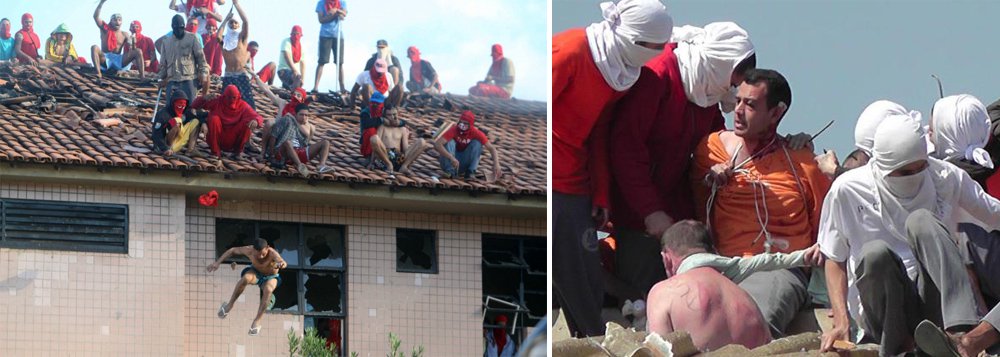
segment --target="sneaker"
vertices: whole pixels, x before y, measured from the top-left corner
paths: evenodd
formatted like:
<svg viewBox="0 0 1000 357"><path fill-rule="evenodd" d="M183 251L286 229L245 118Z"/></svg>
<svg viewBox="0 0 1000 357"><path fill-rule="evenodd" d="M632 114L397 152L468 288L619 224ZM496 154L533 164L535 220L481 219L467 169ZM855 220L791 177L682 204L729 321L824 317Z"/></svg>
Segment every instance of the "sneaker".
<svg viewBox="0 0 1000 357"><path fill-rule="evenodd" d="M227 304L227 302L223 302L218 311L217 315L220 319L224 319L227 317L228 313L225 308Z"/></svg>
<svg viewBox="0 0 1000 357"><path fill-rule="evenodd" d="M325 173L330 172L334 170L333 168L325 165L323 165L318 168L318 173L322 174Z"/></svg>

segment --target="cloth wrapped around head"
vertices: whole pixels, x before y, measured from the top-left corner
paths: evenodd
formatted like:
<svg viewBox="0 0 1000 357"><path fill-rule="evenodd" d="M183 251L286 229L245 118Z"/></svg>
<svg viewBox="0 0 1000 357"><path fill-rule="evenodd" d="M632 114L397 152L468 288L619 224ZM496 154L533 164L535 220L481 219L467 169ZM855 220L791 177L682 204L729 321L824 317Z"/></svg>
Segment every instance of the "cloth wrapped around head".
<svg viewBox="0 0 1000 357"><path fill-rule="evenodd" d="M664 5L658 0L622 0L617 3L605 2L600 4L603 20L586 27L586 33L593 60L607 83L616 91L623 91L631 87L639 77L641 67L662 51L640 46L636 42L645 42L653 44L662 44L668 42L671 36L673 21Z"/></svg>
<svg viewBox="0 0 1000 357"><path fill-rule="evenodd" d="M931 126L933 133L934 152L933 156L939 159L948 160L963 158L990 169L994 168L992 159L988 152L983 149L990 139L990 128L991 122L986 108L982 102L970 95L963 94L943 98L937 101L933 108Z"/></svg>
<svg viewBox="0 0 1000 357"><path fill-rule="evenodd" d="M721 103L724 112L731 112L735 107L736 99L731 80L733 72L739 63L754 54L755 50L747 32L737 24L730 22L709 23L703 28L688 26L674 28L671 42L677 42L677 47L674 51L679 65L686 96L688 100L701 107L708 107Z"/></svg>

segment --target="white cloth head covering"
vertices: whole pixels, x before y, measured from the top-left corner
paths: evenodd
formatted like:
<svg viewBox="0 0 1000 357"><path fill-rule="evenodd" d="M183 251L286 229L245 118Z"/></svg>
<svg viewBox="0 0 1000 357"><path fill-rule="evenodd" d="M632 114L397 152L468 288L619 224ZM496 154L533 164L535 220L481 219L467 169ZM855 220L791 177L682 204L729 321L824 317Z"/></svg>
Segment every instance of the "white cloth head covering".
<svg viewBox="0 0 1000 357"><path fill-rule="evenodd" d="M735 91L732 87L731 77L736 65L754 53L754 47L744 29L732 22L709 23L703 28L688 26L674 28L671 42L677 42L677 47L674 51L678 61L687 99L701 107L707 107L722 103L723 112L731 112L735 107L736 102Z"/></svg>
<svg viewBox="0 0 1000 357"><path fill-rule="evenodd" d="M227 26L227 31L224 36L223 41L223 49L226 51L231 51L237 47L239 43L240 37L240 32L235 31Z"/></svg>
<svg viewBox="0 0 1000 357"><path fill-rule="evenodd" d="M665 43L669 41L674 22L667 12L666 7L658 0L622 0L617 3L605 2L600 4L604 20L590 25L586 30L590 50L595 63L607 83L617 91L624 91L631 87L639 77L641 66L661 52L634 44L637 40L652 43Z"/></svg>
<svg viewBox="0 0 1000 357"><path fill-rule="evenodd" d="M889 115L906 115L908 112L904 107L894 102L886 100L880 100L872 103L865 108L858 118L854 134L855 142L855 146L870 156L872 156L874 138L876 130L881 122Z"/></svg>
<svg viewBox="0 0 1000 357"><path fill-rule="evenodd" d="M933 131L933 139L935 151L931 154L936 158L946 160L952 160L958 158L963 158L993 170L994 166L989 153L982 148L988 143L990 136L990 119L986 108L982 102L973 96L963 94L943 98L937 101L934 106L931 124Z"/></svg>
<svg viewBox="0 0 1000 357"><path fill-rule="evenodd" d="M925 209L940 214L935 179L933 174L938 161L928 158L925 138L926 134L922 126L919 112L912 111L906 114L893 114L886 117L874 132L873 157L869 164L871 168L880 201L879 210L883 223L897 238L906 240L905 223L908 216L917 209ZM906 176L888 176L892 171L921 160L928 160L928 167L919 173Z"/></svg>

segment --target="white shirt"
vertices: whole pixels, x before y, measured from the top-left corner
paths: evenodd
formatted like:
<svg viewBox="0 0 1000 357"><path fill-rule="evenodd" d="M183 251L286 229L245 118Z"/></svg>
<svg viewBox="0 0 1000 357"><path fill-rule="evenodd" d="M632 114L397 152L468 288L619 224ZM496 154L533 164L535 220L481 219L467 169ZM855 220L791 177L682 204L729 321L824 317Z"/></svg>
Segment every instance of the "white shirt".
<svg viewBox="0 0 1000 357"><path fill-rule="evenodd" d="M363 86L368 85L372 86L374 89L374 83L372 79L369 71L364 71L356 78L356 84ZM394 88L394 84L392 76L388 72L384 74L388 84L387 90L381 94L385 95L383 96L388 96L388 93Z"/></svg>
<svg viewBox="0 0 1000 357"><path fill-rule="evenodd" d="M879 240L886 242L895 254L900 257L911 280L916 279L918 264L908 242L892 234L883 223L873 175L869 164L846 172L834 181L824 201L817 240L821 250L830 260L847 263L848 273L848 309L855 321L864 321L857 288L855 271L864 243ZM1000 228L1000 201L986 194L979 185L964 171L949 163L930 158L928 168L934 180L942 211L934 214L954 233L963 211L985 223L987 231ZM905 227L897 227L900 231L905 232ZM952 209L960 206L964 209Z"/></svg>
<svg viewBox="0 0 1000 357"><path fill-rule="evenodd" d="M299 62L296 62L290 65L286 59L285 52L289 53L289 57L292 57L292 46L290 38L286 38L280 45L281 51L279 54L279 61L278 70L285 69L292 70L291 65L293 65L298 69L301 62L305 61L306 45L300 41L302 55Z"/></svg>
<svg viewBox="0 0 1000 357"><path fill-rule="evenodd" d="M198 27L197 34L202 35L207 32L206 28L207 22L207 15L197 16L198 22ZM176 12L183 14L187 18L188 8L186 4L178 4ZM186 19L185 23L187 23L187 19Z"/></svg>

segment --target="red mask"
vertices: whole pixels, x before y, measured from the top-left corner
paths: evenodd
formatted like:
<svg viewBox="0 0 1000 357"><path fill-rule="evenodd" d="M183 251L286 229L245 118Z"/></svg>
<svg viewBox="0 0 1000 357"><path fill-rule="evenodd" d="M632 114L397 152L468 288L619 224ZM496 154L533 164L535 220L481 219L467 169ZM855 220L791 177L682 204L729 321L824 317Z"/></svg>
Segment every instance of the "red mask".
<svg viewBox="0 0 1000 357"><path fill-rule="evenodd" d="M472 128L474 124L475 120L475 115L470 111L464 111L460 118L460 123L463 122L467 123L468 125L467 129L463 130L462 131L461 126L458 126L459 131L463 134Z"/></svg>
<svg viewBox="0 0 1000 357"><path fill-rule="evenodd" d="M197 19L195 18L190 18L188 24L186 28L186 31L194 33L197 33L197 31L199 24Z"/></svg>
<svg viewBox="0 0 1000 357"><path fill-rule="evenodd" d="M307 102L306 98L308 94L303 88L296 88L292 93L291 99L284 107L281 114L282 116L288 114L294 114L294 108L300 104L303 104Z"/></svg>
<svg viewBox="0 0 1000 357"><path fill-rule="evenodd" d="M237 110L240 106L241 102L241 98L240 93L238 89L235 85L228 85L225 89L223 96L223 102L226 107L231 110Z"/></svg>
<svg viewBox="0 0 1000 357"><path fill-rule="evenodd" d="M187 100L185 99L178 99L173 102L173 107L175 115L179 116L183 116L183 113L187 105Z"/></svg>
<svg viewBox="0 0 1000 357"><path fill-rule="evenodd" d="M218 203L219 194L214 190L200 196L199 199L199 203L204 206L209 207L216 207Z"/></svg>
<svg viewBox="0 0 1000 357"><path fill-rule="evenodd" d="M492 47L491 56L495 62L503 58L503 50L501 45L499 44L494 44Z"/></svg>
<svg viewBox="0 0 1000 357"><path fill-rule="evenodd" d="M33 31L33 17L30 13L26 13L22 15L22 30L29 31ZM32 20L31 24L28 23L28 20Z"/></svg>
<svg viewBox="0 0 1000 357"><path fill-rule="evenodd" d="M142 33L141 35L142 30L142 26L140 22L138 21L133 21L131 24L130 31L138 38L142 38Z"/></svg>
<svg viewBox="0 0 1000 357"><path fill-rule="evenodd" d="M383 113L384 107L383 103L379 103L375 102L377 103L371 103L370 106L370 113L373 118L378 118L382 117Z"/></svg>
<svg viewBox="0 0 1000 357"><path fill-rule="evenodd" d="M0 38L4 39L5 40L11 38L11 26L8 20L3 22L4 23L0 23Z"/></svg>
<svg viewBox="0 0 1000 357"><path fill-rule="evenodd" d="M294 25L292 30L290 36L292 44L295 45L299 44L299 42L302 36L302 29L299 25Z"/></svg>
<svg viewBox="0 0 1000 357"><path fill-rule="evenodd" d="M293 62L298 63L301 59L302 52L300 40L302 36L302 29L299 25L295 25L292 30L290 36L292 47L292 56Z"/></svg>

